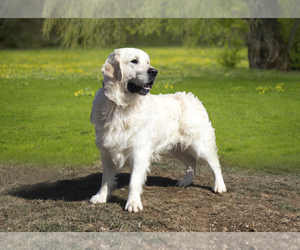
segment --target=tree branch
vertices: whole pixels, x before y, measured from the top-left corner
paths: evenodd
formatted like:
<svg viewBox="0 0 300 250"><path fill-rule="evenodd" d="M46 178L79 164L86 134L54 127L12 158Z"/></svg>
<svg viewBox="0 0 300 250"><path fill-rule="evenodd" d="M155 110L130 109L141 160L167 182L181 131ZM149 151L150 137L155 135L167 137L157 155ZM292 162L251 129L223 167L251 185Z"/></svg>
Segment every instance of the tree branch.
<svg viewBox="0 0 300 250"><path fill-rule="evenodd" d="M290 34L287 44L287 51L289 52L291 49L293 42L294 39L297 31L297 29L300 23L300 18L296 18L294 24L290 33Z"/></svg>

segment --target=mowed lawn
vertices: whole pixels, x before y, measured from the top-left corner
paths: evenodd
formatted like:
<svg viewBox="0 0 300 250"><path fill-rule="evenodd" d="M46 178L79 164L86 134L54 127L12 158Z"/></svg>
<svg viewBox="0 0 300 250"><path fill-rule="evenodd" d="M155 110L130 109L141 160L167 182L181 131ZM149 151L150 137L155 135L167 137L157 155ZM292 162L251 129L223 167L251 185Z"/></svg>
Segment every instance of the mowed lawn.
<svg viewBox="0 0 300 250"><path fill-rule="evenodd" d="M287 72L250 70L248 66L246 48L241 51L244 59L233 69L222 67L218 62L219 48L174 48L142 48L150 55L151 63L159 72L151 94L174 93L180 91L192 92L201 100L207 110L216 134L220 157L223 167L261 171L277 174L298 174L300 169L300 72ZM68 50L54 49L27 51L0 51L0 134L0 164L5 165L24 165L85 167L99 163L100 156L94 142L94 129L89 120L93 97L102 84L101 67L113 48L92 50Z"/></svg>

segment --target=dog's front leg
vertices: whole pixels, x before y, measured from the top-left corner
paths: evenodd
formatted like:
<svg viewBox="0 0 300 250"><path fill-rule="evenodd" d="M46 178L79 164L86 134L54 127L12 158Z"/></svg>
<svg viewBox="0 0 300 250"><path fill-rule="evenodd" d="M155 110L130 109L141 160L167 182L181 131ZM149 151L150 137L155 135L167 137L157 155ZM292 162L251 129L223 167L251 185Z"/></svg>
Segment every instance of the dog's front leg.
<svg viewBox="0 0 300 250"><path fill-rule="evenodd" d="M105 150L101 150L101 155L103 168L102 179L101 187L97 194L93 196L90 200L91 203L105 203L109 199L111 191L114 185L114 179L116 172L116 167L112 160L111 161L111 157Z"/></svg>
<svg viewBox="0 0 300 250"><path fill-rule="evenodd" d="M125 211L126 210L130 212L138 212L138 211L143 209L143 207L141 201L142 188L144 183L145 183L147 176L147 172L150 165L150 157L151 156L146 153L138 153L134 155L133 165L131 171L131 175L129 187L129 192L127 202L125 207Z"/></svg>

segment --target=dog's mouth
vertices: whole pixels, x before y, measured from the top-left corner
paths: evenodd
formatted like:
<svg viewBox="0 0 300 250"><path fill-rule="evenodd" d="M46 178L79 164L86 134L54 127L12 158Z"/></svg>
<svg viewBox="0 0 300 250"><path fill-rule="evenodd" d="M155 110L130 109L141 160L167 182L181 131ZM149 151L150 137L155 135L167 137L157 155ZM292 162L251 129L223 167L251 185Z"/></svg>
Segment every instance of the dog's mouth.
<svg viewBox="0 0 300 250"><path fill-rule="evenodd" d="M148 94L154 83L155 79L153 79L153 80L145 84L141 85L136 84L132 82L130 82L127 84L127 88L130 93L136 93L141 95L145 95Z"/></svg>

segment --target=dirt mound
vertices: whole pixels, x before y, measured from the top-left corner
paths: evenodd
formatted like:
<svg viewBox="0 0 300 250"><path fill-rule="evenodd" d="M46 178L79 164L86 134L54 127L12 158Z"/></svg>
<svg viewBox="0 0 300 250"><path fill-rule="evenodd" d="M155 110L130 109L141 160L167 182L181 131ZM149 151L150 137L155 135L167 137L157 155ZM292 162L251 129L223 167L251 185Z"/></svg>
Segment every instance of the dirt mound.
<svg viewBox="0 0 300 250"><path fill-rule="evenodd" d="M97 167L83 169L22 167L13 166L0 166L1 175L0 180L0 231L117 231L172 232L186 231L207 232L291 232L300 231L300 179L293 176L273 176L265 174L258 175L236 172L223 168L223 173L228 192L223 194L214 194L211 188L213 184L213 176L208 167L197 167L197 175L190 187L186 188L175 187L176 182L184 176L184 168L176 161L165 155L161 162L153 164L142 195L143 210L138 213L130 214L124 210L128 193L129 173L125 170L118 178L118 188L113 193L109 203L92 205L88 202L90 197L98 191L101 181L101 169Z"/></svg>

